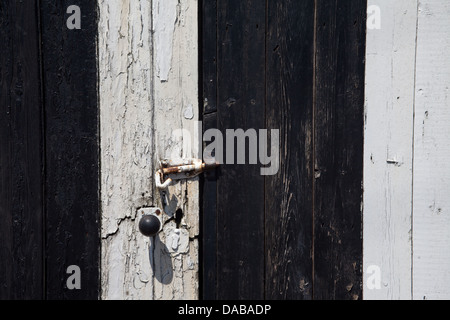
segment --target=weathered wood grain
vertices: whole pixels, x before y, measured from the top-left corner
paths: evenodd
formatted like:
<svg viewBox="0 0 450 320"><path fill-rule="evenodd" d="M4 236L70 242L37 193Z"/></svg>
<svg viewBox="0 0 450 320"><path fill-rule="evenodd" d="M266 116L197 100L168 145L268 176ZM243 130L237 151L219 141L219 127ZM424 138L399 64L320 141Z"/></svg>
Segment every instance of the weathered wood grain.
<svg viewBox="0 0 450 320"><path fill-rule="evenodd" d="M280 169L276 175L265 177L265 297L269 299L311 299L313 294L312 255L313 175L312 163L313 159L312 135L313 125L313 74L314 34L314 1L268 1L266 53L267 57L266 72L266 123L267 129L280 129Z"/></svg>
<svg viewBox="0 0 450 320"><path fill-rule="evenodd" d="M315 80L314 143L314 229L313 233L314 243L314 299L362 299L362 234L362 213L361 209L362 195L363 152L364 88L365 37L366 23L366 3L361 0L335 2L316 0Z"/></svg>
<svg viewBox="0 0 450 320"><path fill-rule="evenodd" d="M151 46L151 7L148 1L99 1L99 25L98 29L99 55L99 96L101 132L101 169L102 237L102 299L136 299L141 298L152 299L153 295L152 279L153 273L149 259L148 248L150 240L141 236L138 232L136 214L137 208L153 205L153 143L154 135L153 124L152 87L153 77Z"/></svg>
<svg viewBox="0 0 450 320"><path fill-rule="evenodd" d="M66 21L69 16L65 11L74 2L68 1L41 1L40 14L41 18L44 107L45 111L45 166L46 178L45 182L46 260L46 298L51 299L97 299L99 295L99 180L97 79L97 48L95 39L97 34L97 11L95 2L88 0L77 1L82 13L81 30L71 30L67 28ZM81 270L81 290L68 290L66 286L67 268L71 265L78 265Z"/></svg>
<svg viewBox="0 0 450 320"><path fill-rule="evenodd" d="M415 101L414 144L413 199L413 299L450 299L450 207L449 203L450 183L450 168L449 164L450 148L449 142L450 132L450 110L449 106L450 60L448 56L450 49L450 2L443 0L425 0L419 2L418 13L417 53L416 68Z"/></svg>
<svg viewBox="0 0 450 320"><path fill-rule="evenodd" d="M219 299L262 299L264 295L264 179L260 174L259 165L240 165L227 163L219 168L219 174L217 186L217 294ZM218 16L217 25L217 43L218 47L217 64L217 116L218 128L225 138L226 129L259 129L265 126L265 14L266 2L261 0L232 1L218 0L217 5Z"/></svg>
<svg viewBox="0 0 450 320"><path fill-rule="evenodd" d="M42 299L44 295L43 212L43 169L42 154L43 150L42 109L38 23L38 1L1 1L0 7L0 172L0 299Z"/></svg>
<svg viewBox="0 0 450 320"><path fill-rule="evenodd" d="M412 161L415 65L417 10L417 1L384 1L368 1L369 7L376 4L380 9L381 29L367 29L365 98L366 102L365 119L364 168L364 229L363 233L364 261L364 299L411 299L412 289L412 232ZM377 276L372 273L371 266L377 267L381 273L379 288L374 287L373 279ZM369 19L376 18L371 10Z"/></svg>
<svg viewBox="0 0 450 320"><path fill-rule="evenodd" d="M221 167L217 179L217 261L212 260L207 270L206 282L214 279L212 268L216 267L216 296L225 298L316 299L361 299L362 269L361 207L362 193L364 78L366 3L359 1L333 3L322 1L246 1L237 3L217 1L217 40L209 29L216 25L212 18L202 19L207 38L212 42L217 41L217 70L214 78L213 49L209 44L204 50L204 96L211 95L213 83L217 80L217 123L222 132L233 127L280 129L280 171L275 175L262 178L248 163L244 169L228 163ZM211 12L214 6L209 3L204 12ZM215 232L210 226L205 232ZM205 220L212 225L212 217ZM259 202L264 202L264 208L260 208Z"/></svg>

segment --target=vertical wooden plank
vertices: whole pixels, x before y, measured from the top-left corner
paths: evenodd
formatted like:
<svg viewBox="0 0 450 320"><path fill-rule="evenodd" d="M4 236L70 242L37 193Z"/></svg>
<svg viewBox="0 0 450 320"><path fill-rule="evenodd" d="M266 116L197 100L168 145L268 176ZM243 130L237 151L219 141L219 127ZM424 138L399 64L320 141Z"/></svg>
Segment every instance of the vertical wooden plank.
<svg viewBox="0 0 450 320"><path fill-rule="evenodd" d="M194 139L196 124L200 117L198 79L198 2L194 0L154 0L152 4L153 62L154 130L155 130L154 161L156 168L159 160L182 158L200 158L200 153L194 147ZM160 246L154 249L156 276L154 283L154 299L198 299L198 269L199 265L198 254L199 216L199 177L175 182L165 190L155 190L156 204L164 210L166 219L174 218L178 211L183 217L179 223L172 219L164 225L164 230L160 233L159 242ZM172 281L166 280L167 268L164 259L172 264Z"/></svg>
<svg viewBox="0 0 450 320"><path fill-rule="evenodd" d="M450 190L450 166L448 165L450 153L449 141L450 131L449 85L450 81L450 61L448 55L450 48L450 2L443 0L419 1L418 18L415 104L413 200L413 299L450 299L450 206L448 201Z"/></svg>
<svg viewBox="0 0 450 320"><path fill-rule="evenodd" d="M316 0L316 13L315 73L314 152L314 246L314 299L362 299L362 214L361 210L362 194L363 150L365 35L366 27L366 2L357 0L340 1Z"/></svg>
<svg viewBox="0 0 450 320"><path fill-rule="evenodd" d="M240 165L228 163L220 167L217 185L217 243L217 293L219 299L262 299L264 295L264 178L260 174L259 165ZM226 129L259 129L264 127L265 80L264 76L265 62L265 0L234 0L230 1L218 0L217 8L218 12L218 54L217 58L218 78L218 128L226 137Z"/></svg>
<svg viewBox="0 0 450 320"><path fill-rule="evenodd" d="M280 129L280 169L276 175L265 177L265 208L266 212L265 229L266 262L265 279L266 299L311 299L313 286L312 271L312 188L313 172L312 168L313 74L314 24L314 1L293 1L268 1L267 58L267 91L266 98L267 118L266 123L267 129Z"/></svg>
<svg viewBox="0 0 450 320"><path fill-rule="evenodd" d="M217 214L217 175L216 171L209 171L204 173L204 177L202 185L202 209L201 213L202 235L202 244L201 248L202 264L201 268L202 275L201 282L202 294L201 298L207 300L215 300L217 297ZM203 131L217 128L217 114L216 112L203 115ZM208 101L215 100L213 96L208 95Z"/></svg>
<svg viewBox="0 0 450 320"><path fill-rule="evenodd" d="M217 0L203 0L201 3L201 46L202 69L203 101L203 111L205 114L217 111L217 103L216 99L217 93Z"/></svg>
<svg viewBox="0 0 450 320"><path fill-rule="evenodd" d="M369 27L367 31L365 101L366 99L364 157L364 239L363 243L364 251L364 299L411 299L412 289L411 267L412 241L412 156L416 35L417 11L417 1L406 0L400 1L376 0L367 2L370 8L368 13ZM377 276L374 272L381 272L381 283L376 283ZM379 30L375 21L382 19ZM381 13L377 17L377 7Z"/></svg>
<svg viewBox="0 0 450 320"><path fill-rule="evenodd" d="M104 0L99 2L98 52L99 58L99 93L101 138L101 194L102 216L102 299L153 299L153 280L154 273L149 256L150 239L139 234L138 225L140 217L136 216L138 207L154 206L153 171L154 138L153 117L153 98L152 85L153 81L151 24L152 18L152 10L150 1L128 0Z"/></svg>
<svg viewBox="0 0 450 320"><path fill-rule="evenodd" d="M96 49L97 21L96 1L84 0L75 1L81 10L81 29L67 29L66 22L70 15L66 13L68 6L76 4L72 1L47 1L41 1L42 44L44 83L46 134L46 283L46 295L48 299L97 299L99 290L99 192L97 80ZM81 290L70 290L66 287L67 269L70 265L78 265L81 271Z"/></svg>
<svg viewBox="0 0 450 320"><path fill-rule="evenodd" d="M40 85L39 48L38 1L0 1L0 87L0 220L0 299L43 299L43 236L42 221L43 217L42 202L43 194L42 133Z"/></svg>
<svg viewBox="0 0 450 320"><path fill-rule="evenodd" d="M202 46L200 51L202 64L201 66L202 74L201 72L203 111L203 133L208 130L217 128L217 1L205 0L200 1L201 23L200 33ZM202 259L201 272L202 276L201 280L202 296L203 299L212 300L217 298L216 284L217 280L217 189L217 176L216 171L205 172L202 182L202 210L201 214L202 234L202 247L201 251ZM205 147L208 142L203 145Z"/></svg>

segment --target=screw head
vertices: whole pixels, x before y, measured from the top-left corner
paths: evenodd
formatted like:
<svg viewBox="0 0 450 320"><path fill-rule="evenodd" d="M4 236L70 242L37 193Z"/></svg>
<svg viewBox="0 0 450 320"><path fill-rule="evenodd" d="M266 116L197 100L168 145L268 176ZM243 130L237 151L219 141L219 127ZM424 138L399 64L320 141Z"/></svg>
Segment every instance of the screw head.
<svg viewBox="0 0 450 320"><path fill-rule="evenodd" d="M161 226L161 222L160 221L156 216L152 215L144 215L139 222L139 229L141 233L145 236L149 236L148 237L156 235L159 231Z"/></svg>

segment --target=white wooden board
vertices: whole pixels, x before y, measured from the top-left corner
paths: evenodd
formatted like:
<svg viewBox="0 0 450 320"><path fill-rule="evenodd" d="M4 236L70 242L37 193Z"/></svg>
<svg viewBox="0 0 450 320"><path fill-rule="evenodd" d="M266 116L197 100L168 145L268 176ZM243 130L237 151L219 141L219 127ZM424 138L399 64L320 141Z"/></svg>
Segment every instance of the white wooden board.
<svg viewBox="0 0 450 320"><path fill-rule="evenodd" d="M450 299L450 293L450 139L450 6L450 2L446 0L421 0L419 5L417 47L415 119L414 157L413 228L413 287L414 299Z"/></svg>
<svg viewBox="0 0 450 320"><path fill-rule="evenodd" d="M412 169L414 83L415 50L417 11L417 0L368 0L368 14L370 26L367 31L366 64L366 104L364 158L363 240L364 299L411 299L411 253ZM377 7L380 14L378 28L374 20ZM380 271L379 277L374 273Z"/></svg>

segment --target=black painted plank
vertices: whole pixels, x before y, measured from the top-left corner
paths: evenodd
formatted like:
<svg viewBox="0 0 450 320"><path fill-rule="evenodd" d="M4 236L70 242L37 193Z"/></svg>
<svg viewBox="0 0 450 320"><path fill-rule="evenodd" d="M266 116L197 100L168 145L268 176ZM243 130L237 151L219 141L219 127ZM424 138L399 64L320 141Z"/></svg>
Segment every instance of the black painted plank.
<svg viewBox="0 0 450 320"><path fill-rule="evenodd" d="M220 167L217 185L217 293L219 299L262 299L264 295L264 178L260 174L260 165L249 165L247 158L246 165L226 164ZM265 10L266 2L262 0L218 0L218 34L218 54L217 58L218 68L218 127L225 137L226 129L257 129L264 128L265 66ZM226 149L225 154L231 151Z"/></svg>
<svg viewBox="0 0 450 320"><path fill-rule="evenodd" d="M315 86L315 161L314 246L315 255L314 260L314 299L362 299L362 214L361 210L363 165L364 76L366 1L358 0L335 1L317 0Z"/></svg>
<svg viewBox="0 0 450 320"><path fill-rule="evenodd" d="M217 17L217 0L203 0L199 2L200 16L200 34L202 46L200 54L201 64L201 86L202 90L201 99L201 105L203 105L203 133L209 129L217 128ZM201 270L201 298L207 300L213 300L217 299L217 221L217 175L215 170L205 172L202 181L202 211L201 220L202 232L201 255L202 259ZM209 142L203 144L204 148ZM211 159L203 159L206 161Z"/></svg>
<svg viewBox="0 0 450 320"><path fill-rule="evenodd" d="M314 12L314 0L303 1L291 0L288 1L268 1L267 62L267 129L280 129L280 169L276 175L266 177L266 194L265 198L266 218L265 223L266 229L265 234L267 255L266 260L266 299L311 299L313 283L312 274L312 187L313 172L312 167L313 82Z"/></svg>
<svg viewBox="0 0 450 320"><path fill-rule="evenodd" d="M205 114L217 111L217 0L202 0L201 7L201 27L200 29L202 42L201 53L202 62L203 102L203 112Z"/></svg>
<svg viewBox="0 0 450 320"><path fill-rule="evenodd" d="M207 300L213 300L217 299L217 293L216 289L217 279L217 221L216 217L217 213L217 176L216 169L212 171L206 171L203 176L202 183L202 212L201 219L203 236L202 239L202 251L201 249L202 262L201 266L202 270L201 289L202 299ZM211 113L203 115L203 130L204 132L210 129L217 128L217 113ZM209 141L204 143L204 147L209 144ZM207 161L210 159L205 159L203 160Z"/></svg>
<svg viewBox="0 0 450 320"><path fill-rule="evenodd" d="M43 297L42 202L43 195L42 184L43 179L41 111L38 31L37 1L8 1L0 1L0 168L0 299L39 299Z"/></svg>
<svg viewBox="0 0 450 320"><path fill-rule="evenodd" d="M200 3L201 18L200 27L202 46L200 54L201 60L201 85L202 91L201 98L203 106L203 133L210 129L217 128L217 56L217 0L202 0ZM201 221L203 234L202 241L202 250L201 254L202 258L201 270L202 274L201 283L201 293L202 299L209 300L213 300L217 298L216 292L217 274L217 175L215 170L205 172L202 181L202 217ZM202 145L205 147L210 142L206 142ZM207 161L211 159L203 159Z"/></svg>
<svg viewBox="0 0 450 320"><path fill-rule="evenodd" d="M98 127L96 48L97 22L96 2L91 0L63 1L43 0L41 4L42 40L46 119L46 208L47 233L46 242L46 259L47 299L97 299L99 290L99 200ZM81 290L70 290L66 288L67 268L71 265L78 265L81 270ZM65 12L70 5L78 5L81 10L81 30L69 30L65 24L70 15Z"/></svg>

